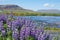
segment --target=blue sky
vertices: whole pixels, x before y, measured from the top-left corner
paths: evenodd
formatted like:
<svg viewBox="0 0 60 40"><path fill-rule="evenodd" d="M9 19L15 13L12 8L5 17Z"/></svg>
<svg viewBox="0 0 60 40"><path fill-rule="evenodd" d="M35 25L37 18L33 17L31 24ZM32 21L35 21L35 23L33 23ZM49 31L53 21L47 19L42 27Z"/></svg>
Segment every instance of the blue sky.
<svg viewBox="0 0 60 40"><path fill-rule="evenodd" d="M0 4L2 5L3 3L3 5L10 4L15 4L20 6L26 9L36 10L43 9L59 9L60 11L60 0L0 0Z"/></svg>

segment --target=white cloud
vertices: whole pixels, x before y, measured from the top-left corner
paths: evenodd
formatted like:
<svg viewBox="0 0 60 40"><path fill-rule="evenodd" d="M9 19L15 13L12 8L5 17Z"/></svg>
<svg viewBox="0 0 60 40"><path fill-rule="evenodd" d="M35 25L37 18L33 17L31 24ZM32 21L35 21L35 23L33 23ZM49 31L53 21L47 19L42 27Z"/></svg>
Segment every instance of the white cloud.
<svg viewBox="0 0 60 40"><path fill-rule="evenodd" d="M42 6L47 7L54 7L56 5L52 4L46 3Z"/></svg>
<svg viewBox="0 0 60 40"><path fill-rule="evenodd" d="M50 4L46 3L42 6L48 7L49 5Z"/></svg>

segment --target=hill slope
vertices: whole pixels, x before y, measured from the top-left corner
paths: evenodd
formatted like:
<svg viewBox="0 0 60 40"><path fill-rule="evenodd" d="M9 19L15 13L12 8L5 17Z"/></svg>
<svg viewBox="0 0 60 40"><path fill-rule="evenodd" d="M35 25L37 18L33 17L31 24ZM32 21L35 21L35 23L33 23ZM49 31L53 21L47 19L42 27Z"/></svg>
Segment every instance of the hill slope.
<svg viewBox="0 0 60 40"><path fill-rule="evenodd" d="M31 10L25 9L17 5L0 5L0 10L5 10L14 11L18 11L16 10L21 11L33 11Z"/></svg>
<svg viewBox="0 0 60 40"><path fill-rule="evenodd" d="M60 10L54 9L50 9L46 10L38 10L38 12L42 12L51 13L60 13Z"/></svg>

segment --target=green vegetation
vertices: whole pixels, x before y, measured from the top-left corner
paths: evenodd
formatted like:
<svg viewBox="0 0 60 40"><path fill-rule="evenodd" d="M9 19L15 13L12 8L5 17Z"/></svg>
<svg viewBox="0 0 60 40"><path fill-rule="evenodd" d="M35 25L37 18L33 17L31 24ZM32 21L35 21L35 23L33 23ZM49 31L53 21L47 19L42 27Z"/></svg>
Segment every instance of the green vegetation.
<svg viewBox="0 0 60 40"><path fill-rule="evenodd" d="M58 13L46 13L36 12L30 11L32 12L28 11L13 11L12 14L16 16L60 16L60 14ZM8 11L5 11L2 13L6 14L10 14L12 12ZM1 13L1 12L0 11L0 13Z"/></svg>

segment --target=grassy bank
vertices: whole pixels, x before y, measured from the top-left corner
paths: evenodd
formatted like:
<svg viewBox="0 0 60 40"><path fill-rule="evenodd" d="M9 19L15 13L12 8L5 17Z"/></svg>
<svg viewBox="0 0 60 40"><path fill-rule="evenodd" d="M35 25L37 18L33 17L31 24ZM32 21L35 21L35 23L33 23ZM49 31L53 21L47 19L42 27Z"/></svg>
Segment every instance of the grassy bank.
<svg viewBox="0 0 60 40"><path fill-rule="evenodd" d="M35 12L23 11L13 11L12 14L16 16L60 16L60 14L58 13L47 13ZM5 14L10 14L12 12L7 11L2 12ZM0 11L0 13L1 13L1 12Z"/></svg>

